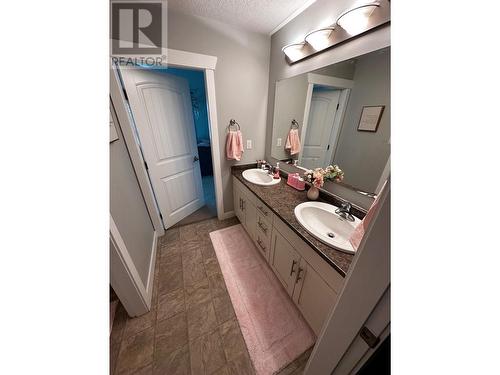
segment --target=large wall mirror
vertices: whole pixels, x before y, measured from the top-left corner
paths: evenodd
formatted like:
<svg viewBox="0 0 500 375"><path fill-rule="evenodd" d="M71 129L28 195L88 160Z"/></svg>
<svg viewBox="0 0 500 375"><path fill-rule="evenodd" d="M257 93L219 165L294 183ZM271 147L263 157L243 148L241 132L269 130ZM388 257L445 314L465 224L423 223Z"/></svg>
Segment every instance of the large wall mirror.
<svg viewBox="0 0 500 375"><path fill-rule="evenodd" d="M387 177L390 169L390 47L377 51L291 78L276 82L275 101L271 150L271 156L276 159L297 163L303 169L323 168L331 164L337 164L344 172L343 184L348 185L359 191L376 194ZM299 142L294 142L294 133L298 136Z"/></svg>

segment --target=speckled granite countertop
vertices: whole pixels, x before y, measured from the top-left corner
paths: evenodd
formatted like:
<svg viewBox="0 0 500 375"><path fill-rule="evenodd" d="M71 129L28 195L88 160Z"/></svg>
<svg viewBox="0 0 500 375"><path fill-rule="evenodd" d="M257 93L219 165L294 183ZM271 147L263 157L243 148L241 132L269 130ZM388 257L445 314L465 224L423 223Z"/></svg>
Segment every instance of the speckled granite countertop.
<svg viewBox="0 0 500 375"><path fill-rule="evenodd" d="M255 168L255 164L245 166L236 166L232 167L232 174L240 181L264 203L284 222L300 237L307 243L329 264L345 277L354 256L335 249L324 244L308 233L299 223L294 214L294 209L298 204L308 201L306 195L306 191L299 191L291 187L286 184L286 178L282 178L279 184L269 187L261 186L253 184L245 180L242 176L242 172L246 169L251 168ZM321 195L319 201L325 201L336 204L330 200L327 200Z"/></svg>

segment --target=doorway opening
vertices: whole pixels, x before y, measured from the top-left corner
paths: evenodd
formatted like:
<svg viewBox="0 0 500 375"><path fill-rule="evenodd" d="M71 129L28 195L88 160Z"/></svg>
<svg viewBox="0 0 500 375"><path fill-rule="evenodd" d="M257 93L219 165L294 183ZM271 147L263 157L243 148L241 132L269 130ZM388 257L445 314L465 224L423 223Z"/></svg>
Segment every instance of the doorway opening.
<svg viewBox="0 0 500 375"><path fill-rule="evenodd" d="M184 78L188 81L190 93L197 145L201 172L203 193L205 200L205 205L193 213L189 215L174 225L174 227L205 220L217 216L217 210L214 179L212 155L212 147L210 135L208 110L204 72L200 70L187 69L183 68L167 68L161 70L162 72Z"/></svg>
<svg viewBox="0 0 500 375"><path fill-rule="evenodd" d="M218 216L220 207L214 174L210 118L212 110L208 103L206 71L186 68L173 68L151 69L147 67L138 66L131 69L120 69L121 82L125 95L125 100L134 132L135 141L139 147L159 214L165 229L175 226L185 225Z"/></svg>

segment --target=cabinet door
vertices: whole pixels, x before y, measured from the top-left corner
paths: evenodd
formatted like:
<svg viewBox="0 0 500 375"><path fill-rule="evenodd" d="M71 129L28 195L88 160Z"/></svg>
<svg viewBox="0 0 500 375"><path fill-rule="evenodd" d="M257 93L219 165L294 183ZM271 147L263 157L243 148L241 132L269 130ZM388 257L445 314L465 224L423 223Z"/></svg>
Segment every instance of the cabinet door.
<svg viewBox="0 0 500 375"><path fill-rule="evenodd" d="M289 294L291 297L294 289L296 274L300 258L298 254L283 236L277 231L273 229L272 240L272 246L271 251L270 264L274 272Z"/></svg>
<svg viewBox="0 0 500 375"><path fill-rule="evenodd" d="M245 218L243 208L243 202L242 195L240 190L235 183L234 185L233 183L233 189L234 207L234 211L240 222L240 223L244 224L245 222Z"/></svg>
<svg viewBox="0 0 500 375"><path fill-rule="evenodd" d="M304 317L317 336L321 329L325 319L330 310L337 299L337 295L308 263L302 258L297 271L296 283L293 294L293 299Z"/></svg>
<svg viewBox="0 0 500 375"><path fill-rule="evenodd" d="M256 209L252 202L248 199L244 199L243 209L244 209L245 220L245 224L244 226L248 233L252 239L253 240L255 240L256 222Z"/></svg>

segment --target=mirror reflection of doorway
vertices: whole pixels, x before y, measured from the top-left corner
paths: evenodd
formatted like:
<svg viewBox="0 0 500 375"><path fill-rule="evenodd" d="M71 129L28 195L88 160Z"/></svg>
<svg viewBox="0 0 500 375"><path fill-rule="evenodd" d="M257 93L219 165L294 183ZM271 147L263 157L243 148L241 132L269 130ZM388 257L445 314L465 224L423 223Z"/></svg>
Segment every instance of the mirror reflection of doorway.
<svg viewBox="0 0 500 375"><path fill-rule="evenodd" d="M319 166L326 167L330 161L330 150L334 141L333 137L335 117L338 111L341 90L337 89L319 86L315 86L312 95L308 123L303 145L302 160L302 166L308 169L313 169Z"/></svg>

